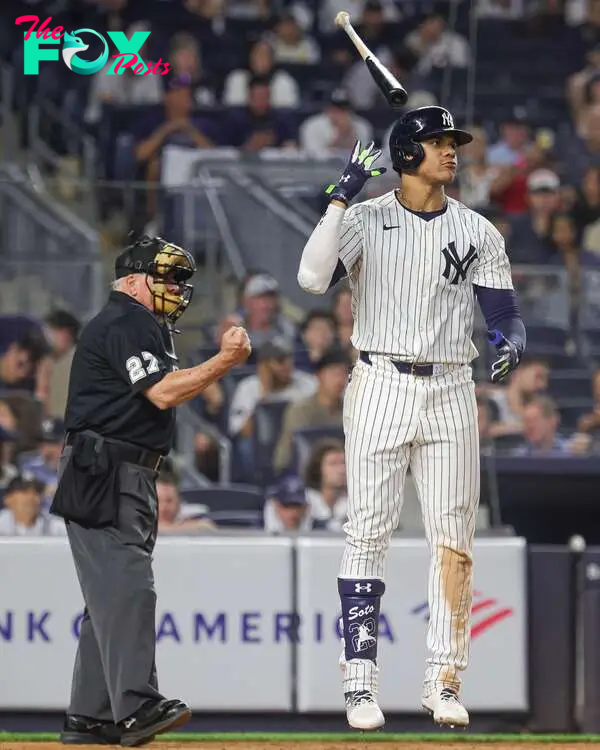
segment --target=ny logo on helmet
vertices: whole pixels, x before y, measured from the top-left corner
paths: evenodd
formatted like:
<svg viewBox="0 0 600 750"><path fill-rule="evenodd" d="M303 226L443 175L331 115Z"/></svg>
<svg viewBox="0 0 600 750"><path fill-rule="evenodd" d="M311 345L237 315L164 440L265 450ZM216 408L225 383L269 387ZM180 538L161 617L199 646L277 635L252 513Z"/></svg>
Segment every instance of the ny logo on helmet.
<svg viewBox="0 0 600 750"><path fill-rule="evenodd" d="M450 128L454 128L454 123L452 115L448 112L443 112L442 115L442 120L444 127Z"/></svg>

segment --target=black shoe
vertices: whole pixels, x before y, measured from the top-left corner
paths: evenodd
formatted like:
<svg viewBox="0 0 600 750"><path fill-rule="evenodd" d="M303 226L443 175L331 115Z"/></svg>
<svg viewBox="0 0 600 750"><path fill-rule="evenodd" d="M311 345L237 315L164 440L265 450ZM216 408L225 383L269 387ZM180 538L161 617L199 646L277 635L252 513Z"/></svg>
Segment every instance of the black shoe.
<svg viewBox="0 0 600 750"><path fill-rule="evenodd" d="M60 743L65 744L120 744L121 738L121 731L113 722L103 721L86 717L71 715L67 715L64 722L63 729L60 736Z"/></svg>
<svg viewBox="0 0 600 750"><path fill-rule="evenodd" d="M119 722L118 726L121 730L121 745L130 747L139 745L148 741L156 734L163 733L180 726L188 721L191 717L191 711L188 705L182 701L177 699L152 701L145 704L129 718Z"/></svg>

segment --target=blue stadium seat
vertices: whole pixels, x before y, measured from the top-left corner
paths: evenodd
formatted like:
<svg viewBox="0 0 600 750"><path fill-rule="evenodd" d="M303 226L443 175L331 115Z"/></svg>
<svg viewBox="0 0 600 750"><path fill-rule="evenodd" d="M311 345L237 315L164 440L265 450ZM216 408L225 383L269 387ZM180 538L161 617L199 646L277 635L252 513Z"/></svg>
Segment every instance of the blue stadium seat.
<svg viewBox="0 0 600 750"><path fill-rule="evenodd" d="M591 399L592 397L590 373L586 370L569 370L563 371L557 370L551 372L548 392L555 400L568 399Z"/></svg>
<svg viewBox="0 0 600 750"><path fill-rule="evenodd" d="M574 430L580 417L593 409L593 401L584 399L565 399L557 402L561 418L560 429L566 432Z"/></svg>
<svg viewBox="0 0 600 750"><path fill-rule="evenodd" d="M209 516L218 526L250 528L262 528L262 515L265 497L262 490L252 485L236 484L229 485L216 485L212 487L191 490L181 493L182 499L189 502L206 505L210 510Z"/></svg>
<svg viewBox="0 0 600 750"><path fill-rule="evenodd" d="M553 326L537 324L527 324L527 338L529 343L539 345L559 346L564 348L566 342L567 332L565 329Z"/></svg>

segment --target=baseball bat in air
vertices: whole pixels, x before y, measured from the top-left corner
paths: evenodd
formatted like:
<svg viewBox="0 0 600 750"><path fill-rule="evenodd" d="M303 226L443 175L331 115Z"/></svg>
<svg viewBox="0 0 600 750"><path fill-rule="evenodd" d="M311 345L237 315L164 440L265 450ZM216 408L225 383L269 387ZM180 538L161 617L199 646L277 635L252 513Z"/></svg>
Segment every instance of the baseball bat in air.
<svg viewBox="0 0 600 750"><path fill-rule="evenodd" d="M353 27L351 21L350 14L346 11L340 11L335 18L336 25L344 30L363 59L369 71L389 104L393 108L400 108L406 103L408 96L407 92L403 86L381 62L378 58L367 46Z"/></svg>

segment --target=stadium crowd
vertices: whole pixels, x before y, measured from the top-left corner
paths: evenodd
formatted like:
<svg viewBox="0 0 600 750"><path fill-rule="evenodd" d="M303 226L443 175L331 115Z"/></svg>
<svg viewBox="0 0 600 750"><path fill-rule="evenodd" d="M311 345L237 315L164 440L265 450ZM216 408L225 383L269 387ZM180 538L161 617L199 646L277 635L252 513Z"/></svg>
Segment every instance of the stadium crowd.
<svg viewBox="0 0 600 750"><path fill-rule="evenodd" d="M331 22L339 9L350 10L364 39L407 85L410 107L439 102L440 81L448 70L465 75L473 58L472 42L458 21L451 4L384 0L336 0L281 2L262 0L98 0L78 3L55 1L52 24L73 28L151 32L145 52L152 60L168 60L173 70L166 76L88 76L65 104L98 141L107 180L145 179L151 187L160 181L160 153L168 143L206 149L232 146L250 155L269 148L298 149L315 158L349 152L356 138L385 143L390 120L386 106L366 69ZM563 94L554 121L533 116L516 94L494 121L466 122L476 138L461 151L459 176L449 193L486 215L504 235L513 265L566 269L571 310L568 331L532 325L527 357L505 386L493 387L482 378L477 384L481 449L517 456L557 457L600 454L600 369L595 368L600 342L579 318L587 270L600 267L600 0L475 0L479 20L532 47L555 48L562 65ZM195 470L212 482L223 482L220 434L233 445L231 481L257 486L266 498L263 526L270 533L315 528L342 529L346 497L342 417L343 394L357 354L350 341L352 326L351 291L340 283L329 307L309 312L299 326L284 314L279 283L265 269L252 269L241 281L237 307L207 325L195 361L211 356L227 326L240 323L247 327L254 349L251 361L211 387L192 405L204 427L194 437ZM0 535L64 533L48 513L62 441L66 374L81 322L69 311L54 310L42 322L6 316L0 324ZM210 507L187 502L176 455L165 465L158 482L160 534L209 532L220 525ZM40 75L48 95L64 96L60 67L45 66ZM156 191L149 186L141 210L145 227L154 227L159 205ZM2 39L5 58L18 65L22 49L11 26ZM19 16L40 4L23 0L3 8ZM388 190L392 184L383 179L373 189ZM537 299L553 291L543 283Z"/></svg>

